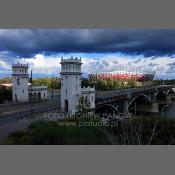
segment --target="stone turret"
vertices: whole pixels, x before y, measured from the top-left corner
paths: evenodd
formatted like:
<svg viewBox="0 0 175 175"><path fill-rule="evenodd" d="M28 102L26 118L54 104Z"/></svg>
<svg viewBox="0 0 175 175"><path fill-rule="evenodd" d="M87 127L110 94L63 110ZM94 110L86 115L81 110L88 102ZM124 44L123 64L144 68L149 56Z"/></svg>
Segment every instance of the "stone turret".
<svg viewBox="0 0 175 175"><path fill-rule="evenodd" d="M12 76L12 80L13 102L17 103L18 102L28 102L29 98L28 85L29 80L28 69L28 64L22 64L18 63L16 64L12 64L12 72L13 70Z"/></svg>
<svg viewBox="0 0 175 175"><path fill-rule="evenodd" d="M70 59L61 59L61 81L61 108L66 112L75 112L76 110L76 106L78 105L79 99L81 95L81 63L81 57L80 59L71 57Z"/></svg>

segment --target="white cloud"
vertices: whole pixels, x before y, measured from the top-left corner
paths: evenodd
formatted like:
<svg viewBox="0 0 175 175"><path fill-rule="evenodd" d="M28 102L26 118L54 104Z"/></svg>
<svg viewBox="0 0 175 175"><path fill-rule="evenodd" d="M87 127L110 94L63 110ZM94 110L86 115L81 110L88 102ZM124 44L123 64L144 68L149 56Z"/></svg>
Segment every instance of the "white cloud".
<svg viewBox="0 0 175 175"><path fill-rule="evenodd" d="M10 65L6 62L0 59L0 73L9 73L11 70L11 65Z"/></svg>
<svg viewBox="0 0 175 175"><path fill-rule="evenodd" d="M0 67L4 69L10 69L12 67L4 61L2 60L0 60Z"/></svg>
<svg viewBox="0 0 175 175"><path fill-rule="evenodd" d="M145 58L141 55L137 56L129 56L117 54L105 54L101 55L85 54L72 54L74 56L83 56L82 59L83 64L82 67L82 71L88 73L108 72L120 70L124 69L127 70L129 69L133 71L137 69L139 67L140 71L150 70L158 72L157 73L157 78L175 78L175 57L170 57L166 56L162 57L149 57ZM28 62L31 70L32 70L34 74L42 74L46 76L49 75L53 74L57 74L59 77L61 56L63 55L65 59L66 58L69 58L71 54L61 54L62 53L54 55L47 56L43 54L37 54L32 58L24 58L12 59L16 62ZM11 70L11 66L12 60L8 62L7 63L7 59L3 59L3 57L0 57L0 72L3 73L3 71L10 72Z"/></svg>
<svg viewBox="0 0 175 175"><path fill-rule="evenodd" d="M52 57L50 56L48 57L41 54L38 54L36 55L32 58L23 58L18 60L21 62L28 63L30 68L33 72L33 73L44 74L52 74L59 73L60 69L60 58L58 57Z"/></svg>
<svg viewBox="0 0 175 175"><path fill-rule="evenodd" d="M142 56L137 56L111 55L106 55L108 56L104 56L99 59L92 59L84 58L83 60L84 64L84 68L83 70L89 73L107 72L121 70L123 69L131 71L151 71L155 71L156 73L156 78L174 78L175 72L174 66L170 66L174 64L175 62L175 58L173 57L163 56L165 57L149 57L145 58Z"/></svg>

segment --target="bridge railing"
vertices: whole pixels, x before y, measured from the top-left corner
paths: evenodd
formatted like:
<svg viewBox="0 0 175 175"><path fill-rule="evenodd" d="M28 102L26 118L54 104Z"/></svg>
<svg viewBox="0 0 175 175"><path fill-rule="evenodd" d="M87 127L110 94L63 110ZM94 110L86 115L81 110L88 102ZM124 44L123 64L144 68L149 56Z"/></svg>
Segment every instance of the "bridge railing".
<svg viewBox="0 0 175 175"><path fill-rule="evenodd" d="M148 87L136 88L120 89L115 90L101 91L97 91L96 94L96 104L103 103L105 102L106 103L110 101L112 101L122 99L128 98L132 96L135 96L141 94L146 94L156 92L160 90L166 90L167 88L171 88L175 87L170 85L166 86L165 85L163 86L154 86Z"/></svg>

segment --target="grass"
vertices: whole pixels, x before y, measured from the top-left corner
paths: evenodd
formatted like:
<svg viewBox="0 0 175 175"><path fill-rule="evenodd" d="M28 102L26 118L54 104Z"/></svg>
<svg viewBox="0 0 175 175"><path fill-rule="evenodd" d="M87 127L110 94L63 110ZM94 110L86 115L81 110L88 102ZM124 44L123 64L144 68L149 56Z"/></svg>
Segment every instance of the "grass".
<svg viewBox="0 0 175 175"><path fill-rule="evenodd" d="M0 144L15 144L22 145L20 144L33 145L63 145L61 144L68 145L82 145L96 144L94 145L103 144L109 144L105 135L105 133L102 128L103 127L93 127L86 126L82 127L76 126L60 126L60 122L40 122L42 121L31 124L27 129L24 130L15 132L10 134L9 136L2 140Z"/></svg>
<svg viewBox="0 0 175 175"><path fill-rule="evenodd" d="M120 121L116 121L116 126L79 126L80 122L88 122L93 121L97 122L100 120L90 120L82 119L84 120L72 119L65 119L58 122L56 121L39 121L32 124L26 129L12 133L1 141L0 144L19 145L106 145L111 144L128 145L132 144L133 145L145 145L149 144L156 145L165 145L169 144L174 145L175 143L175 120L169 119L164 119L156 117L139 117L135 118L132 118L128 120ZM69 123L73 122L77 126L63 126L64 122Z"/></svg>

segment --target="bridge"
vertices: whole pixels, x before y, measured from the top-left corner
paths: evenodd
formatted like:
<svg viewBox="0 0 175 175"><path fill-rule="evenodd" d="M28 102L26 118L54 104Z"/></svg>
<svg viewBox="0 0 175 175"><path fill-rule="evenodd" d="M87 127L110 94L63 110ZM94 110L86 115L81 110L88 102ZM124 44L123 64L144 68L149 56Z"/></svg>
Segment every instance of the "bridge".
<svg viewBox="0 0 175 175"><path fill-rule="evenodd" d="M111 109L126 113L128 112L130 107L134 105L137 106L141 104L136 104L136 102L139 98L143 103L148 103L149 105L149 109L145 106L146 107L141 106L146 109L150 112L158 112L159 110L158 102L159 100L170 101L172 97L175 93L175 86L169 85L159 85L161 86L142 87L136 88L120 89L116 90L100 91L96 91L96 110L98 109L102 109L106 106L110 107Z"/></svg>
<svg viewBox="0 0 175 175"><path fill-rule="evenodd" d="M153 112L158 112L158 104L163 96L166 98L161 101L166 101L166 103L171 101L171 97L175 95L175 87L173 86L162 85L162 86L143 87L139 88L134 88L122 89L107 91L96 91L96 109L101 111L108 107L114 111L127 113L132 106L136 107L135 104L141 110L143 107L138 104L139 102L136 103L137 99L138 99L144 103L151 107L147 110ZM29 116L31 115L31 103L25 103L21 104L0 104L0 139L11 132L20 128L21 127L23 128L29 126L30 122ZM60 98L56 99L36 102L33 105L32 110L34 114L41 114L45 112L59 110L60 106ZM35 118L31 120L35 122ZM144 105L144 110L147 108ZM26 119L27 120L23 120L23 118Z"/></svg>

